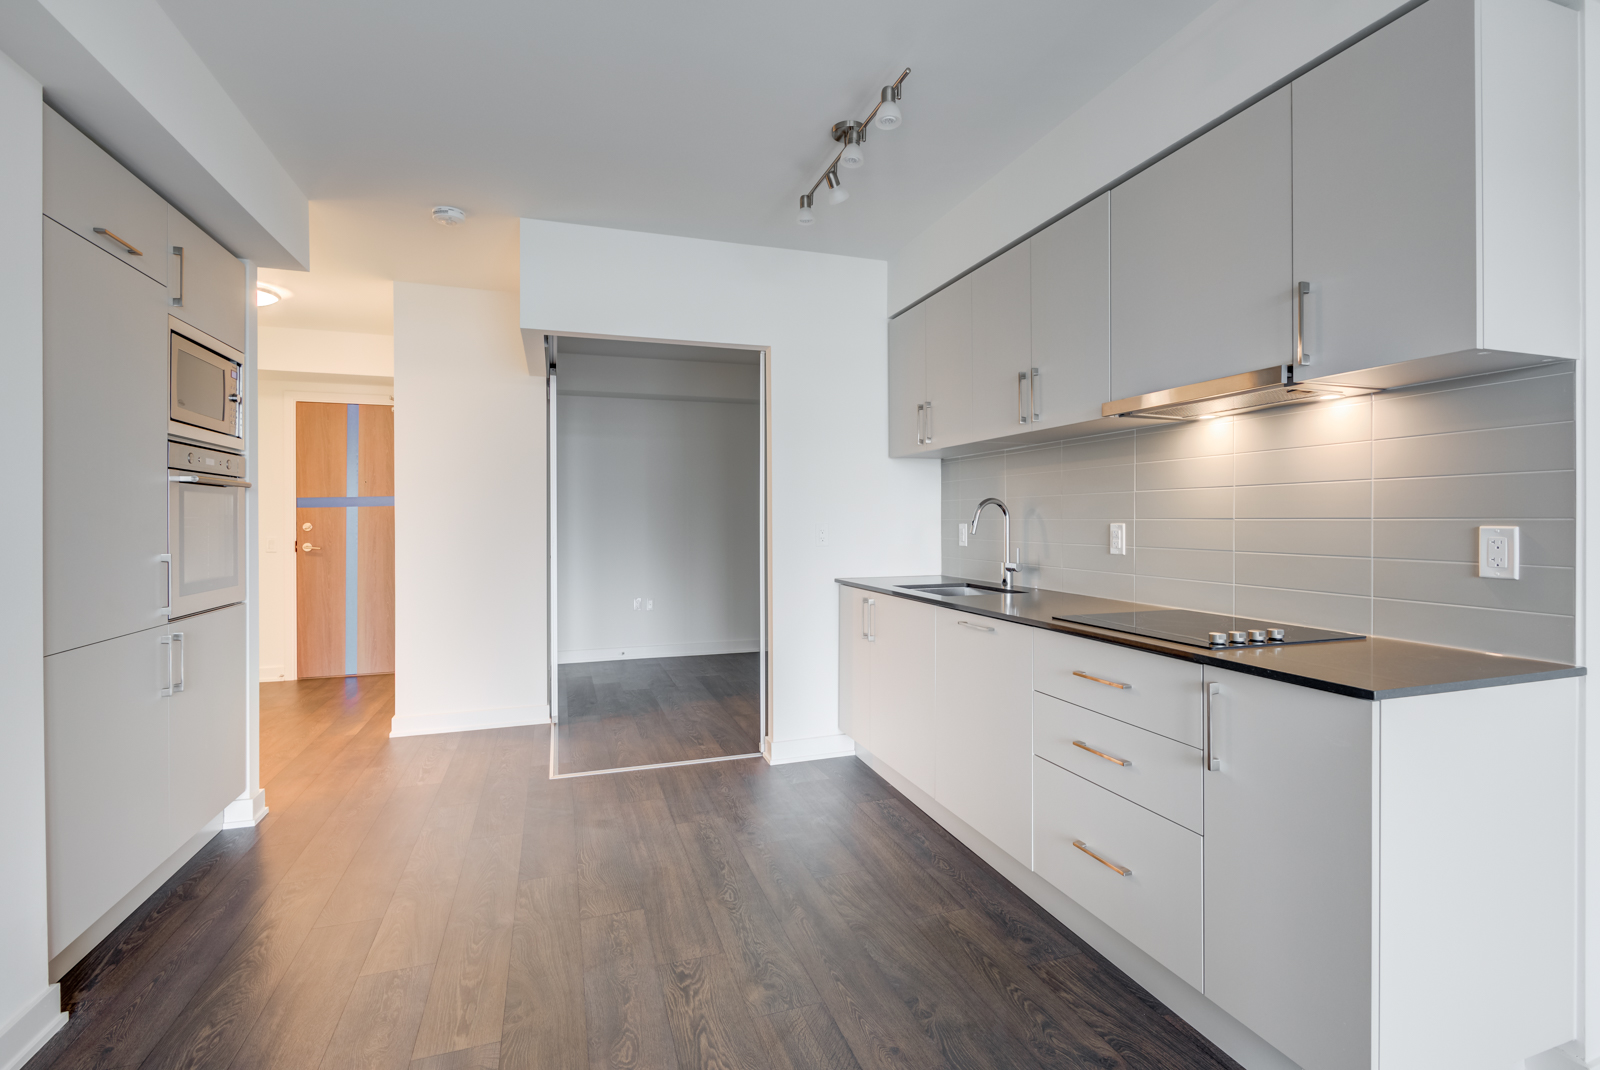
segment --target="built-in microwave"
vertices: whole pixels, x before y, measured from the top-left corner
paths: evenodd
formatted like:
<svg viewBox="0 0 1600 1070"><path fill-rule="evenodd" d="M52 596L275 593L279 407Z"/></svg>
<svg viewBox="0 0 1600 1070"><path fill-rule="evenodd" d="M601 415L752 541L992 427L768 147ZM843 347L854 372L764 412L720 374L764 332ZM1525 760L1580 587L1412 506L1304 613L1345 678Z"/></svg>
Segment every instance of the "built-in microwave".
<svg viewBox="0 0 1600 1070"><path fill-rule="evenodd" d="M207 337L202 342L188 335L201 333L187 330L182 333L174 329L170 335L170 354L169 433L198 438L203 441L237 449L242 445L243 356ZM188 429L200 429L199 435Z"/></svg>

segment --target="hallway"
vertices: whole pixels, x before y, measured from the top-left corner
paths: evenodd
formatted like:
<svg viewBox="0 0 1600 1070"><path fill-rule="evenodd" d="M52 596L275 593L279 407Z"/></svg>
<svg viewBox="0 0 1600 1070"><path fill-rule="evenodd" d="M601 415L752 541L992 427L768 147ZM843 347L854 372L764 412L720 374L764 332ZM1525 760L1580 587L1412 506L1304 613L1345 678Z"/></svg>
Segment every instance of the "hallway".
<svg viewBox="0 0 1600 1070"><path fill-rule="evenodd" d="M853 758L771 767L756 759L559 781L546 778L546 727L389 739L393 677L377 676L263 685L262 766L270 812L257 828L223 832L62 983L73 1017L27 1069L446 1070L703 1067L794 1070L1079 1067L1217 1070L1235 1066L1039 910Z"/></svg>

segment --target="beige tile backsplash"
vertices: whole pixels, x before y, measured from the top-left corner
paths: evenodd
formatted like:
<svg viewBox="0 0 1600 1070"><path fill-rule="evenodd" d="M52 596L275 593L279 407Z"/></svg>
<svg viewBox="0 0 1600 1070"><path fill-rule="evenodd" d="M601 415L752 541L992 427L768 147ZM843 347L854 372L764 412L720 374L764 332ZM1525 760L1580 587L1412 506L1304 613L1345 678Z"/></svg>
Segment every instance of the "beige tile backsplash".
<svg viewBox="0 0 1600 1070"><path fill-rule="evenodd" d="M1013 542L1020 548L1021 582L1030 586L1252 616L1567 662L1574 658L1575 539L1575 435L1571 370L1535 370L1452 381L1356 399L1127 432L1086 440L943 461L943 565L945 573L984 579L1000 574L1000 523L991 511L967 547L959 547L957 529L984 496L1001 496L1012 510ZM1481 580L1476 574L1476 529L1481 523L1521 527L1521 580ZM1109 523L1128 524L1128 555L1108 554Z"/></svg>

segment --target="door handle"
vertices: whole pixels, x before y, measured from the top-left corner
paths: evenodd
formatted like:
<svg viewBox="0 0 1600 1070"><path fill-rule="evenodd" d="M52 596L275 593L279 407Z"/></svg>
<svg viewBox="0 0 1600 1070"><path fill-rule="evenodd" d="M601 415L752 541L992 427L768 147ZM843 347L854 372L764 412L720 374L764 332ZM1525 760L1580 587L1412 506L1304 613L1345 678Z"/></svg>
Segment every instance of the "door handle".
<svg viewBox="0 0 1600 1070"><path fill-rule="evenodd" d="M1017 398L1018 418L1019 424L1025 424L1029 422L1028 416L1024 406L1024 387L1029 377L1026 372L1018 372Z"/></svg>
<svg viewBox="0 0 1600 1070"><path fill-rule="evenodd" d="M172 634L160 636L160 643L165 648L167 684L159 690L159 696L164 697L171 697L174 693L173 683L174 679L171 647L172 641Z"/></svg>
<svg viewBox="0 0 1600 1070"><path fill-rule="evenodd" d="M160 610L170 617L172 606L172 556L169 552L157 555L158 562L165 564L167 573L167 594L166 605Z"/></svg>
<svg viewBox="0 0 1600 1070"><path fill-rule="evenodd" d="M1132 689L1130 684L1110 680L1098 677L1079 670L1074 670L1071 674L1077 677L1111 687L1124 690Z"/></svg>
<svg viewBox="0 0 1600 1070"><path fill-rule="evenodd" d="M1221 684L1216 682L1210 682L1205 685L1203 728L1203 757L1205 771L1221 771L1221 760L1215 754L1212 741L1213 701L1221 692Z"/></svg>
<svg viewBox="0 0 1600 1070"><path fill-rule="evenodd" d="M171 251L178 259L178 295L170 298L170 304L175 307L182 307L184 296L184 270L185 262L183 246L172 246Z"/></svg>
<svg viewBox="0 0 1600 1070"><path fill-rule="evenodd" d="M1109 861L1087 847L1083 840L1073 840L1073 846L1098 862L1125 877L1132 875L1132 870Z"/></svg>
<svg viewBox="0 0 1600 1070"><path fill-rule="evenodd" d="M1114 757L1104 752L1090 746L1083 741L1073 740L1072 745L1120 766L1127 767L1132 765L1131 761Z"/></svg>
<svg viewBox="0 0 1600 1070"><path fill-rule="evenodd" d="M184 633L180 632L171 633L172 644L178 648L178 674L171 688L172 693L182 692L185 687L186 674L185 661L185 653L186 647Z"/></svg>
<svg viewBox="0 0 1600 1070"><path fill-rule="evenodd" d="M922 402L917 405L917 442L920 446L925 443L924 426L924 416L925 406Z"/></svg>
<svg viewBox="0 0 1600 1070"><path fill-rule="evenodd" d="M1295 365L1308 365L1312 363L1312 355L1307 351L1305 343L1305 300L1311 289L1311 283L1307 281L1298 281L1295 288Z"/></svg>
<svg viewBox="0 0 1600 1070"><path fill-rule="evenodd" d="M300 545L303 552L308 552L322 549L321 547L317 547L308 542L306 542Z"/></svg>
<svg viewBox="0 0 1600 1070"><path fill-rule="evenodd" d="M1039 392L1038 388L1040 376L1040 368L1032 367L1029 374L1029 408L1032 421L1037 423L1042 417L1039 401Z"/></svg>
<svg viewBox="0 0 1600 1070"><path fill-rule="evenodd" d="M934 404L931 400L925 403L926 413L926 432L925 443L930 444L934 442Z"/></svg>
<svg viewBox="0 0 1600 1070"><path fill-rule="evenodd" d="M95 233L102 235L122 245L131 255L138 256L143 256L142 251L138 249L128 242L107 229L100 227L93 228Z"/></svg>

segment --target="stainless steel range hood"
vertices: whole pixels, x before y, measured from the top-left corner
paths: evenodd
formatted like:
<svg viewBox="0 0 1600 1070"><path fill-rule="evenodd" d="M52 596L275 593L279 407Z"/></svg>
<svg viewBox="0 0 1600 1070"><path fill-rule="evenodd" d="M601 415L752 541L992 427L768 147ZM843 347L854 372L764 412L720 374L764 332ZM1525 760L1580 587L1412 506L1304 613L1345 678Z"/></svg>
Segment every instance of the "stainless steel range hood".
<svg viewBox="0 0 1600 1070"><path fill-rule="evenodd" d="M1258 370L1104 403L1102 417L1134 417L1180 421L1209 418L1289 405L1332 400L1379 392L1379 388L1341 385L1324 382L1295 383L1292 366L1277 365Z"/></svg>

